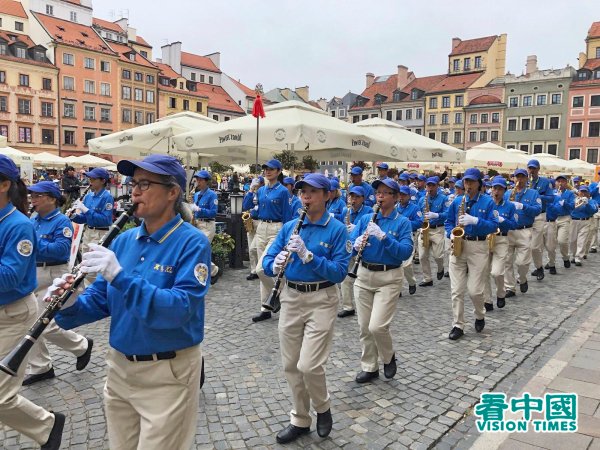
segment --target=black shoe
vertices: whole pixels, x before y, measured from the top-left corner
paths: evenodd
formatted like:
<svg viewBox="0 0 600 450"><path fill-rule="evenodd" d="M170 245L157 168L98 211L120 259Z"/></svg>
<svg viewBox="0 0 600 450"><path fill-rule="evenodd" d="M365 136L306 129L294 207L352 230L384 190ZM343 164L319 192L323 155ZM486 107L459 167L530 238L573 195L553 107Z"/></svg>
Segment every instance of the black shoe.
<svg viewBox="0 0 600 450"><path fill-rule="evenodd" d="M400 292L399 295L398 299L399 297L399 299L402 298L402 292Z"/></svg>
<svg viewBox="0 0 600 450"><path fill-rule="evenodd" d="M563 260L564 264L565 269L566 268L570 268L571 266L571 262L568 260Z"/></svg>
<svg viewBox="0 0 600 450"><path fill-rule="evenodd" d="M449 278L450 274L449 276L449 272L445 272L444 275L445 278Z"/></svg>
<svg viewBox="0 0 600 450"><path fill-rule="evenodd" d="M510 290L506 290L505 298L509 298L517 296L516 295L516 293L514 291Z"/></svg>
<svg viewBox="0 0 600 450"><path fill-rule="evenodd" d="M339 312L338 311L337 316L340 318L342 318L355 315L355 310L343 310Z"/></svg>
<svg viewBox="0 0 600 450"><path fill-rule="evenodd" d="M60 413L53 413L55 417L54 425L53 426L47 442L41 446L41 450L59 450L62 440L62 435L65 423L65 416Z"/></svg>
<svg viewBox="0 0 600 450"><path fill-rule="evenodd" d="M544 279L545 275L543 267L540 267L537 271L536 277L538 281L542 281Z"/></svg>
<svg viewBox="0 0 600 450"><path fill-rule="evenodd" d="M552 267L549 267L549 273L552 275L556 275L557 273L556 269L553 265Z"/></svg>
<svg viewBox="0 0 600 450"><path fill-rule="evenodd" d="M584 254L583 259L587 259L587 255L585 255Z"/></svg>
<svg viewBox="0 0 600 450"><path fill-rule="evenodd" d="M204 358L202 355L201 360L201 365L200 384L200 388L202 388L205 381L205 367Z"/></svg>
<svg viewBox="0 0 600 450"><path fill-rule="evenodd" d="M493 311L494 308L492 303L484 303L485 308L487 312L492 311Z"/></svg>
<svg viewBox="0 0 600 450"><path fill-rule="evenodd" d="M528 290L528 282L526 281L524 283L520 283L519 285L521 294L522 293L526 293Z"/></svg>
<svg viewBox="0 0 600 450"><path fill-rule="evenodd" d="M546 269L550 269L550 266L548 262L544 267Z"/></svg>
<svg viewBox="0 0 600 450"><path fill-rule="evenodd" d="M418 256L415 256L413 259L413 264L418 265L420 264L420 260Z"/></svg>
<svg viewBox="0 0 600 450"><path fill-rule="evenodd" d="M258 275L254 273L250 273L246 278L246 280L250 281L253 280L258 279L259 277Z"/></svg>
<svg viewBox="0 0 600 450"><path fill-rule="evenodd" d="M537 276L539 272L540 269L535 269L535 270L531 272L531 276Z"/></svg>
<svg viewBox="0 0 600 450"><path fill-rule="evenodd" d="M222 273L222 271L220 270L218 270L215 276L211 276L210 284L212 285L216 284L220 277Z"/></svg>
<svg viewBox="0 0 600 450"><path fill-rule="evenodd" d="M284 444L292 442L301 436L310 432L310 427L298 427L290 424L276 435L276 441L280 444Z"/></svg>
<svg viewBox="0 0 600 450"><path fill-rule="evenodd" d="M397 366L396 362L395 353L392 357L390 362L386 364L384 364L384 374L386 378L390 379L394 377L397 371Z"/></svg>
<svg viewBox="0 0 600 450"><path fill-rule="evenodd" d="M331 411L329 408L326 412L322 413L317 413L317 432L320 437L327 437L330 433L332 429L332 423L333 425Z"/></svg>
<svg viewBox="0 0 600 450"><path fill-rule="evenodd" d="M271 318L271 316L272 316L270 311L264 311L252 317L252 321L256 323L257 322L263 321Z"/></svg>
<svg viewBox="0 0 600 450"><path fill-rule="evenodd" d="M504 298L501 298L497 297L497 304L498 308L504 308L504 307L506 303Z"/></svg>
<svg viewBox="0 0 600 450"><path fill-rule="evenodd" d="M575 266L580 267L582 266L582 263L578 261L576 261L575 264Z"/></svg>
<svg viewBox="0 0 600 450"><path fill-rule="evenodd" d="M92 338L86 338L88 342L88 346L86 352L82 355L78 357L77 356L76 366L76 370L80 371L84 369L88 364L90 360L92 350L94 342Z"/></svg>
<svg viewBox="0 0 600 450"><path fill-rule="evenodd" d="M573 263L575 263L575 259L573 257L570 262Z"/></svg>
<svg viewBox="0 0 600 450"><path fill-rule="evenodd" d="M483 319L476 319L475 322L475 329L477 332L481 332L484 329L485 325L485 320Z"/></svg>
<svg viewBox="0 0 600 450"><path fill-rule="evenodd" d="M54 378L55 378L55 373L53 368L51 368L51 369L45 372L38 374L32 374L25 377L22 383L23 386L25 386L33 384L44 380L48 380Z"/></svg>
<svg viewBox="0 0 600 450"><path fill-rule="evenodd" d="M437 280L442 280L444 276L444 272L443 270L439 272L437 272Z"/></svg>
<svg viewBox="0 0 600 450"><path fill-rule="evenodd" d="M433 286L433 281L427 281L429 282L424 281L418 284L420 285L418 286L422 287L426 287Z"/></svg>
<svg viewBox="0 0 600 450"><path fill-rule="evenodd" d="M464 334L463 330L457 327L453 327L453 328L449 334L449 339L452 340L457 340L463 336Z"/></svg>
<svg viewBox="0 0 600 450"><path fill-rule="evenodd" d="M595 248L591 248L589 252L592 253L597 253L597 249Z"/></svg>
<svg viewBox="0 0 600 450"><path fill-rule="evenodd" d="M411 295L415 294L416 290L416 285L409 285L409 294Z"/></svg>
<svg viewBox="0 0 600 450"><path fill-rule="evenodd" d="M377 370L378 371L370 372L362 371L358 373L355 379L356 383L365 383L379 377L379 371Z"/></svg>

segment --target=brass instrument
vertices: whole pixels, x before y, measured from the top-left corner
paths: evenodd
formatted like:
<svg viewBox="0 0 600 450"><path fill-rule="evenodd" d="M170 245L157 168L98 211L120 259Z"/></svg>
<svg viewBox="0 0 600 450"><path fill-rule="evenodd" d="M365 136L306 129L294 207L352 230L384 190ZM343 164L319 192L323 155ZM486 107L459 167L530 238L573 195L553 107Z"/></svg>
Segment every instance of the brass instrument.
<svg viewBox="0 0 600 450"><path fill-rule="evenodd" d="M509 197L509 201L514 202L516 198L516 183L511 192L511 195Z"/></svg>
<svg viewBox="0 0 600 450"><path fill-rule="evenodd" d="M346 215L344 219L345 225L347 226L351 224L351 211L352 205L350 199L348 199L347 206L347 210Z"/></svg>
<svg viewBox="0 0 600 450"><path fill-rule="evenodd" d="M587 197L583 196L584 195L580 192L579 191L578 195L575 200L575 204L574 207L575 209L580 207L588 203Z"/></svg>
<svg viewBox="0 0 600 450"><path fill-rule="evenodd" d="M430 212L429 199L429 192L427 192L424 201L424 218L421 230L422 241L424 248L429 248L430 242L429 236L429 232L430 224L426 214Z"/></svg>
<svg viewBox="0 0 600 450"><path fill-rule="evenodd" d="M358 268L362 260L362 254L367 245L368 238L368 234L365 230L365 232L362 236L362 242L357 254L354 264L351 270L349 271L348 276L352 278L357 278L357 274ZM370 222L377 223L377 216L379 211L381 207L380 203L378 203L373 206L373 215L371 218Z"/></svg>
<svg viewBox="0 0 600 450"><path fill-rule="evenodd" d="M243 222L244 227L247 233L251 233L254 232L254 224L253 220L251 216L250 210L243 212L241 218Z"/></svg>
<svg viewBox="0 0 600 450"><path fill-rule="evenodd" d="M495 245L495 241L496 237L497 236L501 234L501 231L498 227L496 231L497 232L488 234L486 239L488 243L488 246L490 253L493 253Z"/></svg>
<svg viewBox="0 0 600 450"><path fill-rule="evenodd" d="M451 230L451 235L453 238L451 242L451 252L453 256L457 257L461 256L463 248L463 239L465 234L464 227L459 224ZM458 216L459 217L465 214L466 197L466 193L465 193L459 207Z"/></svg>

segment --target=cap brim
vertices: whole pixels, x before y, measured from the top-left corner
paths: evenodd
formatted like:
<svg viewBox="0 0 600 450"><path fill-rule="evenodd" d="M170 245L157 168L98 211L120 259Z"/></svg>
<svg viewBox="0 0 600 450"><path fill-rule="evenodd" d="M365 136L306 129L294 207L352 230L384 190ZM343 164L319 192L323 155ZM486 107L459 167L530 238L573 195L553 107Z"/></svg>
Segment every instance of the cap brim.
<svg viewBox="0 0 600 450"><path fill-rule="evenodd" d="M140 168L145 170L149 172L161 175L172 175L154 164L141 161L121 160L117 165L118 172L126 176L133 176L136 168Z"/></svg>
<svg viewBox="0 0 600 450"><path fill-rule="evenodd" d="M279 169L279 167L273 166L266 164L261 165L262 169L268 169L266 168L273 169Z"/></svg>
<svg viewBox="0 0 600 450"><path fill-rule="evenodd" d="M389 186L386 182L385 184L385 180L376 180L372 183L372 187L375 189L377 189L382 184L389 188L394 190L396 192L400 192L395 187L391 186Z"/></svg>
<svg viewBox="0 0 600 450"><path fill-rule="evenodd" d="M295 189L303 189L305 185L308 185L315 188L320 189L325 189L330 190L330 186L325 187L320 185L319 185L317 181L309 180L301 180L297 182L294 184Z"/></svg>
<svg viewBox="0 0 600 450"><path fill-rule="evenodd" d="M468 176L463 176L463 180L467 180L478 181L481 179L479 178L474 176L466 175Z"/></svg>

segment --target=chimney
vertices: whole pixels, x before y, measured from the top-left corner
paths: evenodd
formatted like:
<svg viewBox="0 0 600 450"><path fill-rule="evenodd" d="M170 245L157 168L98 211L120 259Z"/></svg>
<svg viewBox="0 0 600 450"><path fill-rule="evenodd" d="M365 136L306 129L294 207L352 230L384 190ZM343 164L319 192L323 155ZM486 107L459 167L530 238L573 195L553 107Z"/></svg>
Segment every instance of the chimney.
<svg viewBox="0 0 600 450"><path fill-rule="evenodd" d="M309 100L309 86L304 86L302 87L297 87L295 90L296 94L300 97L306 102L310 101Z"/></svg>
<svg viewBox="0 0 600 450"><path fill-rule="evenodd" d="M128 18L122 18L115 22L113 23L117 24L123 31L123 32L127 31L128 27Z"/></svg>
<svg viewBox="0 0 600 450"><path fill-rule="evenodd" d="M531 74L538 70L537 63L537 56L535 55L529 55L528 57L527 55L526 70L526 75L530 75Z"/></svg>
<svg viewBox="0 0 600 450"><path fill-rule="evenodd" d="M370 87L373 83L375 78L374 74L369 72L369 73L366 74L366 88Z"/></svg>
<svg viewBox="0 0 600 450"><path fill-rule="evenodd" d="M213 62L218 69L220 69L220 52L216 52L205 56L208 57Z"/></svg>
<svg viewBox="0 0 600 450"><path fill-rule="evenodd" d="M453 50L462 42L460 38L456 37L455 37L453 38L452 39L452 50Z"/></svg>
<svg viewBox="0 0 600 450"><path fill-rule="evenodd" d="M581 52L580 51L578 60L579 64L579 69L583 68L583 67L587 62L587 54L583 52Z"/></svg>
<svg viewBox="0 0 600 450"><path fill-rule="evenodd" d="M289 88L284 88L280 90L281 95L287 100L289 100L291 92Z"/></svg>
<svg viewBox="0 0 600 450"><path fill-rule="evenodd" d="M408 75L408 69L406 66L402 65L398 65L397 67L398 71L397 78L397 88L400 89L404 88L409 82Z"/></svg>
<svg viewBox="0 0 600 450"><path fill-rule="evenodd" d="M137 32L136 28L130 27L128 27L127 30L127 37L128 41L131 41L136 42L137 36Z"/></svg>
<svg viewBox="0 0 600 450"><path fill-rule="evenodd" d="M162 59L163 63L170 66L176 73L181 74L181 42L173 42L175 43L168 44L161 47L162 55Z"/></svg>

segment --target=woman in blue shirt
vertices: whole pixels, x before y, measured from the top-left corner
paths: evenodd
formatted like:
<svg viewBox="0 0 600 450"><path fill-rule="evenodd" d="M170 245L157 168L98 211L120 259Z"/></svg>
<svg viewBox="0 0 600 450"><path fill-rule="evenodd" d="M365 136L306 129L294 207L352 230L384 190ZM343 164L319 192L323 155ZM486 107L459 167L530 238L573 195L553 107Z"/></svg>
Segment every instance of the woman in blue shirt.
<svg viewBox="0 0 600 450"><path fill-rule="evenodd" d="M38 306L33 292L37 286L36 278L35 253L36 238L34 228L25 214L27 207L27 190L13 161L0 154L0 357L4 357L18 344L38 315ZM0 423L5 425L27 436L41 445L43 449L59 449L65 420L64 414L49 412L17 394L24 378L26 365L22 364L15 378L0 372Z"/></svg>

